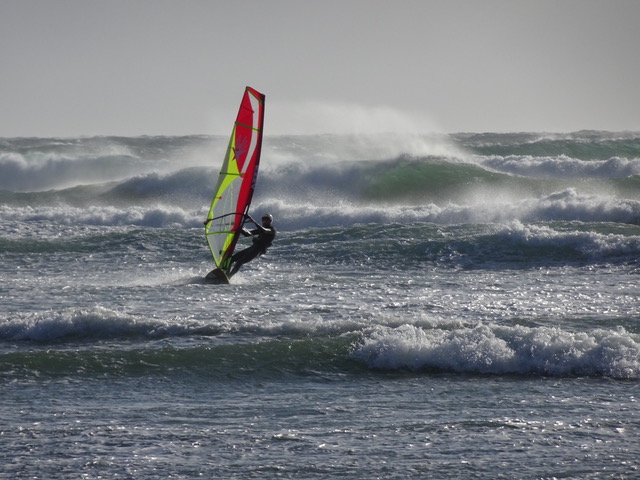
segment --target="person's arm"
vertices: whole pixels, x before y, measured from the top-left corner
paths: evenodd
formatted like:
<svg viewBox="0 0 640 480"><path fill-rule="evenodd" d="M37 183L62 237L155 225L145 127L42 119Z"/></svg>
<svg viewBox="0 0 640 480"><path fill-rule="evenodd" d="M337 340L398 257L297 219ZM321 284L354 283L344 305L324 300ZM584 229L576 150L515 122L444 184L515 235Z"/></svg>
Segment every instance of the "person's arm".
<svg viewBox="0 0 640 480"><path fill-rule="evenodd" d="M247 230L248 234L248 235L245 236L253 235L257 235L261 233L264 233L266 230L263 226L254 220L251 216L247 214L245 217L247 220L254 224L256 228L251 230Z"/></svg>

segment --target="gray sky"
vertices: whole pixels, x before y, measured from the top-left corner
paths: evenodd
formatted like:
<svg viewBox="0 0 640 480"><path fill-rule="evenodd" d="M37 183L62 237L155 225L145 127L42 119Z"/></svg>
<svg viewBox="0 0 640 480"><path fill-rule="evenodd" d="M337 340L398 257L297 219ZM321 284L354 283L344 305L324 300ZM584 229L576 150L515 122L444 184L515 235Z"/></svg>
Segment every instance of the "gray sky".
<svg viewBox="0 0 640 480"><path fill-rule="evenodd" d="M371 132L408 129L419 132L551 131L564 132L585 129L640 130L640 0L317 0L175 0L0 0L0 137L25 136L228 134L245 84L267 94L266 133Z"/></svg>

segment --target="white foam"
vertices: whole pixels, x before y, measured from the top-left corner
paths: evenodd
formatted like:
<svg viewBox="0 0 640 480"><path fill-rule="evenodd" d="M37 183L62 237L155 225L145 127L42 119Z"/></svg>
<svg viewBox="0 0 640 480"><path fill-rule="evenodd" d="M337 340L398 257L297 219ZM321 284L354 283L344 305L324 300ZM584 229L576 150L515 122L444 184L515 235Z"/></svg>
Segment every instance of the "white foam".
<svg viewBox="0 0 640 480"><path fill-rule="evenodd" d="M557 328L487 325L452 330L426 329L410 325L404 325L396 328L379 327L364 336L352 354L352 358L365 362L369 367L389 370L404 369L416 370L431 369L471 373L494 374L534 374L559 376L572 375L603 375L618 378L640 378L640 344L638 336L630 333L621 328L617 330L595 330L590 332L576 333Z"/></svg>

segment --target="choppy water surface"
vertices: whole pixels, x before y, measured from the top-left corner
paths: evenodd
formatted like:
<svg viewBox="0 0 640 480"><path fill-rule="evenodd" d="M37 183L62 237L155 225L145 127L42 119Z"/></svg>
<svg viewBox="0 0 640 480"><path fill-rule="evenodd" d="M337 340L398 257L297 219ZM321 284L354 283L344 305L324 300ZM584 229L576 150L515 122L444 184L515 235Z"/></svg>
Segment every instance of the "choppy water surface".
<svg viewBox="0 0 640 480"><path fill-rule="evenodd" d="M639 299L640 205L640 137L632 133L580 132L573 134L463 134L444 137L276 137L267 140L253 210L274 214L280 235L268 255L246 266L230 286L208 285L201 279L212 267L201 227L226 140L215 137L0 139L0 299L1 478L323 478L341 475L357 478L630 478L638 476L638 379L640 375Z"/></svg>

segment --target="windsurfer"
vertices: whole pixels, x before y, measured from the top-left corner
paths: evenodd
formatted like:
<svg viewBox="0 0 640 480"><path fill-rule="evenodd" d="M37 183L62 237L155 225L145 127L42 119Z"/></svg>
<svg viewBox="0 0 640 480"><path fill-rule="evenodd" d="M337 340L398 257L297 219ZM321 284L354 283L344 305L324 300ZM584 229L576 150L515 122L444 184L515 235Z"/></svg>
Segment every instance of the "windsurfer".
<svg viewBox="0 0 640 480"><path fill-rule="evenodd" d="M244 264L267 252L267 247L270 247L276 235L276 228L272 225L273 217L271 214L264 214L261 219L262 224L258 224L250 215L246 215L246 219L256 226L252 231L242 227L241 233L245 236L253 236L253 242L251 246L236 253L231 257L232 262L232 266L229 272L229 277L233 276Z"/></svg>

